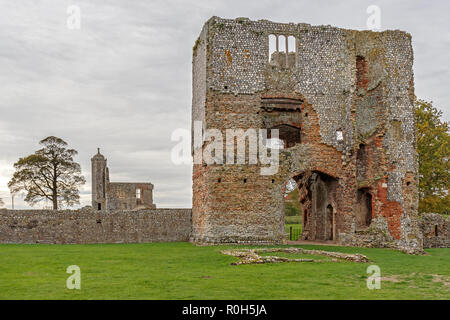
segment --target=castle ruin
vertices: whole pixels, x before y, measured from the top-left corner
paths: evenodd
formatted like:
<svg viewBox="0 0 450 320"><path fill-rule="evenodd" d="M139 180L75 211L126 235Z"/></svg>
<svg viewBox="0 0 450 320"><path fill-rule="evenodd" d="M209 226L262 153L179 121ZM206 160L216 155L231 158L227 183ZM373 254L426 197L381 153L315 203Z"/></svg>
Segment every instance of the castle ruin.
<svg viewBox="0 0 450 320"><path fill-rule="evenodd" d="M398 30L381 32L346 30L329 26L311 26L307 24L277 23L265 20L253 21L243 17L233 20L214 17L206 22L193 49L193 85L192 122L202 122L203 130L216 129L225 135L227 129L277 129L285 149L280 150L279 171L273 175L260 175L261 164L220 164L194 163L193 178L192 241L199 243L281 243L285 240L284 219L284 197L287 182L293 179L298 187L303 211L303 240L327 240L346 245L394 246L410 253L423 248L418 222L418 169L414 115L413 53L410 34ZM200 145L193 144L193 154L205 152L211 141L206 140Z"/></svg>
<svg viewBox="0 0 450 320"><path fill-rule="evenodd" d="M396 248L409 253L421 253L423 247L449 247L450 220L436 214L424 214L420 222L418 218L418 170L414 116L413 54L410 34L396 30L380 32L346 30L328 26L276 23L265 20L254 21L244 18L232 20L214 17L206 22L193 49L193 95L192 108L193 134L199 122L204 131L214 129L227 137L227 129L240 129L246 134L251 129L278 129L280 145L278 167L274 174L262 175L260 170L269 166L263 162L250 163L250 154L245 154L245 163L225 163L193 162L193 209L154 209L151 183L110 183L106 158L99 151L92 159L92 207L78 210L14 210L0 209L0 243L124 243L162 241L190 241L200 244L236 243L255 244L272 244L285 242L285 195L290 185L298 188L303 214L303 240L333 242L343 245ZM198 145L193 138L192 155L210 151L212 140L202 135ZM236 145L233 137L231 147L238 150L239 138Z"/></svg>
<svg viewBox="0 0 450 320"><path fill-rule="evenodd" d="M98 151L91 159L92 191L92 208L99 211L104 210L129 210L154 209L157 207L153 204L153 186L151 183L123 182L110 182L109 173L109 169L107 166L107 160L100 152L100 148Z"/></svg>

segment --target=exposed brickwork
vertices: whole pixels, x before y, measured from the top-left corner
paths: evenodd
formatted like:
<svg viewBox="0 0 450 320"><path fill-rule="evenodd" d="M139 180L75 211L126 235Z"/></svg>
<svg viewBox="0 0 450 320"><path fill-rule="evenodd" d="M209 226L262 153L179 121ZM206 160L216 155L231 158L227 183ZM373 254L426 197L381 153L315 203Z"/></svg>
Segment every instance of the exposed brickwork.
<svg viewBox="0 0 450 320"><path fill-rule="evenodd" d="M108 212L104 211L82 210L75 211L67 210L56 211L46 210L12 210L0 209L0 243L38 243L61 244L108 243L168 242L173 241L188 241L191 233L191 209L162 209L134 211L114 211Z"/></svg>
<svg viewBox="0 0 450 320"><path fill-rule="evenodd" d="M260 172L261 164L195 164L193 170L193 241L201 243L244 242L282 242L284 238L284 193L286 182L293 177L298 182L306 220L304 237L311 240L331 238L343 244L370 245L367 234L376 229L376 246L397 247L409 252L421 252L422 244L417 215L417 158L415 142L413 104L414 88L412 67L413 57L410 34L399 31L376 32L347 30L326 26L275 23L265 20L253 21L243 18L232 20L213 17L206 23L194 48L193 61L193 97L192 120L202 122L205 129L219 129L225 138L226 129L278 128L286 147L280 154L280 170L272 176L262 176ZM273 52L269 60L269 38L271 34L296 37L296 45L287 52ZM193 151L208 148L208 143L198 146L193 145ZM379 229L386 236L380 237Z"/></svg>

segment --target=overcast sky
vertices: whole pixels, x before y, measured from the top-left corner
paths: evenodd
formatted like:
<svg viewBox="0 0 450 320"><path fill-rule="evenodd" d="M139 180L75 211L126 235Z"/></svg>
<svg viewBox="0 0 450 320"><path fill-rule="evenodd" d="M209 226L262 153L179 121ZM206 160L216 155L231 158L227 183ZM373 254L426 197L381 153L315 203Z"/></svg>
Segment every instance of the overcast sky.
<svg viewBox="0 0 450 320"><path fill-rule="evenodd" d="M450 120L449 60L450 52L450 1L334 1L273 1L259 0L255 1L231 0L222 1L80 0L0 0L0 196L9 208L11 204L7 183L13 174L13 164L19 157L27 155L38 149L38 141L52 134L64 139L80 153L76 159L80 163L87 182L82 191L82 205L90 204L90 159L99 146L108 160L112 181L151 181L154 185L154 199L157 207L191 207L191 167L187 165L175 166L170 159L171 149L175 143L170 140L171 133L178 128L190 129L191 101L191 63L192 47L205 21L214 15L226 18L247 17L253 20L266 19L278 22L302 22L317 25L322 24L361 30L366 28L368 5L378 5L381 9L381 29L403 29L412 34L415 58L414 65L416 95L420 98L430 100L443 111L445 120ZM81 29L67 29L67 7L77 5L81 10ZM27 208L26 203L16 198L16 208Z"/></svg>

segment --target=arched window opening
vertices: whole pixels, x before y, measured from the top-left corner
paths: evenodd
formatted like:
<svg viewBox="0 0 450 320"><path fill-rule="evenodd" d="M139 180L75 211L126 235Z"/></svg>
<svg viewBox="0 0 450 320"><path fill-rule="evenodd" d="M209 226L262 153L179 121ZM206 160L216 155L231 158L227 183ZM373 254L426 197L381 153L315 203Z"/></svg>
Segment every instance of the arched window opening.
<svg viewBox="0 0 450 320"><path fill-rule="evenodd" d="M372 217L372 196L368 189L363 188L358 190L357 200L356 213L355 217L356 219L356 225L358 229L364 229L371 225Z"/></svg>
<svg viewBox="0 0 450 320"><path fill-rule="evenodd" d="M268 55L268 60L270 65L275 66L282 68L290 68L296 66L296 61L297 41L296 37L292 36L271 34L270 33L268 41L269 46Z"/></svg>
<svg viewBox="0 0 450 320"><path fill-rule="evenodd" d="M296 38L293 36L289 36L288 39L288 52L291 53L295 53L297 51L296 48Z"/></svg>
<svg viewBox="0 0 450 320"><path fill-rule="evenodd" d="M269 56L269 62L271 61L273 56L277 53L277 38L275 35L271 34L270 36L269 34L269 53L268 58Z"/></svg>

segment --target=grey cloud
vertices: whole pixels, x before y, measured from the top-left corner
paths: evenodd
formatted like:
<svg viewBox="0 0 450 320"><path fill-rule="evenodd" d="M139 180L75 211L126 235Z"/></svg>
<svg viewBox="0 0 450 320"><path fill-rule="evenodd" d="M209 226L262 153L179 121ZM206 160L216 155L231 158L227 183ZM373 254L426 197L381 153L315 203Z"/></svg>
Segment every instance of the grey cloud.
<svg viewBox="0 0 450 320"><path fill-rule="evenodd" d="M36 1L30 0L16 1L0 0L0 80L2 84L0 104L0 195L10 204L6 183L10 177L12 164L19 158L37 149L39 140L49 135L60 136L80 152L78 158L88 182L82 191L83 205L89 204L90 180L90 158L99 146L108 159L113 181L150 180L155 186L155 203L161 207L191 207L191 168L187 166L175 166L170 161L171 147L176 143L169 141L173 129L190 127L191 81L191 59L192 47L205 21L214 15L228 18L245 17L283 22L303 22L315 25L326 24L355 29L366 29L367 5L376 4L381 7L382 29L401 29L412 33L415 56L415 74L416 96L431 100L444 111L446 120L450 120L448 80L450 76L448 57L450 50L450 23L446 15L450 8L447 1L346 1L235 1L208 1L80 0L74 1L48 0ZM81 30L70 30L66 28L67 7L74 4L81 7ZM17 206L27 206L21 200L17 199Z"/></svg>

